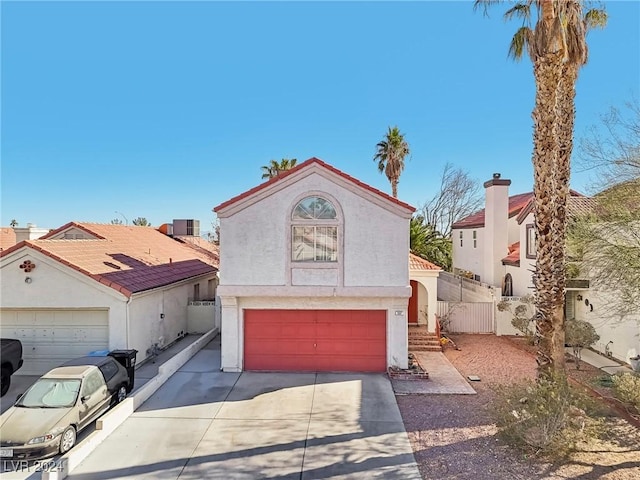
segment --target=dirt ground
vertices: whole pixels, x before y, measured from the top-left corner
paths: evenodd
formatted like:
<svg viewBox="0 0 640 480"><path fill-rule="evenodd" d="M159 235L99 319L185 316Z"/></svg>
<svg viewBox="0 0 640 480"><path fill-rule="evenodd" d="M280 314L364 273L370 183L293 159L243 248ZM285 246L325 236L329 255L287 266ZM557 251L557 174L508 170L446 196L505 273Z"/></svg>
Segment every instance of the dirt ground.
<svg viewBox="0 0 640 480"><path fill-rule="evenodd" d="M489 415L494 395L492 385L510 383L526 378L535 378L535 357L508 338L489 335L458 335L452 337L461 350L446 348L445 355L463 376L478 375L482 381L471 383L478 395L404 395L396 397L423 479L510 479L526 480L541 479L581 479L640 480L640 430L621 418L613 416L607 420L608 440L597 440L583 446L564 464L553 464L527 458L498 439L496 428Z"/></svg>

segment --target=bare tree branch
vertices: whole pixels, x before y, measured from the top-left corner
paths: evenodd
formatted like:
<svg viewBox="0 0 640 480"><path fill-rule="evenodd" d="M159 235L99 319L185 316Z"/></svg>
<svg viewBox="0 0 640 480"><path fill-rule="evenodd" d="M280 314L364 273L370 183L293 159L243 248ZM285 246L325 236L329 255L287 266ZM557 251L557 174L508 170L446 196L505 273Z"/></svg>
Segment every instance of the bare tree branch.
<svg viewBox="0 0 640 480"><path fill-rule="evenodd" d="M450 237L452 224L461 219L475 212L481 208L483 199L480 190L478 182L470 177L467 173L460 168L456 168L448 162L444 168L442 173L439 191L419 209L426 223L432 225L445 239Z"/></svg>

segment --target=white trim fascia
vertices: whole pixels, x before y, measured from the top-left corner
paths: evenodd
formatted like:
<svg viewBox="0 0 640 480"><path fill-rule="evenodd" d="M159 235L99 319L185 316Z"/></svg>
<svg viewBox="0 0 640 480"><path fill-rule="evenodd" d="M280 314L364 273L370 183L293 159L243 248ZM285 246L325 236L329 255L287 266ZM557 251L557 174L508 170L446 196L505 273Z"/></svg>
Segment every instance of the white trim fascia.
<svg viewBox="0 0 640 480"><path fill-rule="evenodd" d="M224 218L229 217L268 197L313 174L317 174L328 180L377 205L403 218L410 219L413 214L404 207L396 204L356 184L334 172L327 169L318 164L314 163L294 173L244 198L238 200L231 205L222 209L217 212L218 218Z"/></svg>

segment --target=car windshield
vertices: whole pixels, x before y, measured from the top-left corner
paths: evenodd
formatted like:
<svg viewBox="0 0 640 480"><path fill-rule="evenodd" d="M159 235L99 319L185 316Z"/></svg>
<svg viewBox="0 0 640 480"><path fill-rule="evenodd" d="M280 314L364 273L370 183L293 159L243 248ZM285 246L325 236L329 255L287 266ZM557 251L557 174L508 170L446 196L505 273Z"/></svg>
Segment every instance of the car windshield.
<svg viewBox="0 0 640 480"><path fill-rule="evenodd" d="M67 408L75 405L80 388L81 383L79 379L64 379L40 378L19 400L15 405L19 407L34 408Z"/></svg>

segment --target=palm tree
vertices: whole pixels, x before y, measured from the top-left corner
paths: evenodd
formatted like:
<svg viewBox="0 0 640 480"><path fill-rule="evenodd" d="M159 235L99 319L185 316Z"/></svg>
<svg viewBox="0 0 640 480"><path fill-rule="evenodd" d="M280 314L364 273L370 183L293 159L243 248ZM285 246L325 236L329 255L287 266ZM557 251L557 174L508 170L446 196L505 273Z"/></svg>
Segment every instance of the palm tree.
<svg viewBox="0 0 640 480"><path fill-rule="evenodd" d="M424 216L420 215L416 215L410 219L410 251L414 254L429 261L438 265L447 271L450 271L452 262L451 253L452 248L450 240L446 238L430 224L426 222Z"/></svg>
<svg viewBox="0 0 640 480"><path fill-rule="evenodd" d="M385 173L391 184L393 197L397 198L397 186L399 182L399 178L404 168L404 158L410 153L408 144L405 140L397 126L393 128L389 127L384 139L376 145L377 151L373 158L373 160L378 162L378 168L380 173Z"/></svg>
<svg viewBox="0 0 640 480"><path fill-rule="evenodd" d="M269 179L273 178L283 171L289 170L296 166L297 159L290 159L284 158L279 162L275 160L270 160L269 165L260 167L263 170L262 179Z"/></svg>
<svg viewBox="0 0 640 480"><path fill-rule="evenodd" d="M522 18L523 24L512 39L509 51L510 56L517 60L523 57L526 49L532 62L536 89L535 105L532 115L534 122L533 154L532 159L534 170L534 208L536 235L536 267L534 277L536 296L536 325L540 347L538 353L539 374L546 376L554 370L564 370L564 329L566 214L567 199L569 195L570 158L573 146L573 134L575 115L575 85L580 67L587 62L586 32L589 28L605 26L607 17L605 10L593 9L583 15L583 0L524 0L509 8L504 15L505 19ZM475 7L483 6L485 10L497 0L476 0ZM537 17L536 25L532 27L533 10Z"/></svg>
<svg viewBox="0 0 640 480"><path fill-rule="evenodd" d="M145 217L138 217L132 221L133 225L138 226L145 226L150 227L151 225Z"/></svg>

